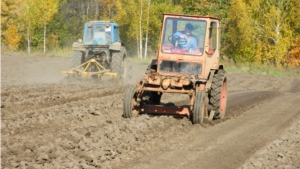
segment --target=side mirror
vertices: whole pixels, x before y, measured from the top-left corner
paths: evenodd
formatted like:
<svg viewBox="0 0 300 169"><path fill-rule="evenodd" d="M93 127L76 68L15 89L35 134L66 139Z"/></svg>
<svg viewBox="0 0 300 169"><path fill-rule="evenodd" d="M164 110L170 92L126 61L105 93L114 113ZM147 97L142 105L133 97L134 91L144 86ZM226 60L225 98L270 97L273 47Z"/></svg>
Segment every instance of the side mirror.
<svg viewBox="0 0 300 169"><path fill-rule="evenodd" d="M205 46L205 53L209 53L209 46L207 46L209 45Z"/></svg>
<svg viewBox="0 0 300 169"><path fill-rule="evenodd" d="M88 28L92 28L92 22L89 22L88 24Z"/></svg>
<svg viewBox="0 0 300 169"><path fill-rule="evenodd" d="M78 39L78 43L82 43L82 39Z"/></svg>
<svg viewBox="0 0 300 169"><path fill-rule="evenodd" d="M110 26L110 24L108 22L105 24L106 28L109 28Z"/></svg>

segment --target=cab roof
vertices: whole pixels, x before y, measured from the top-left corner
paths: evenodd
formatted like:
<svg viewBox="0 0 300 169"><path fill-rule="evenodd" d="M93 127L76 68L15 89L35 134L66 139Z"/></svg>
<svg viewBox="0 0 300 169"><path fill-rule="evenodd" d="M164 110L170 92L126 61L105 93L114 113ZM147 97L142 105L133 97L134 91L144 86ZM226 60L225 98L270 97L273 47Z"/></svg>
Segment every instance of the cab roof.
<svg viewBox="0 0 300 169"><path fill-rule="evenodd" d="M162 15L167 16L171 16L172 18L172 16L181 18L179 17L186 17L201 18L209 19L222 20L220 18L209 16L204 16L196 15L192 15L178 14L165 13Z"/></svg>
<svg viewBox="0 0 300 169"><path fill-rule="evenodd" d="M87 21L90 22L99 22L110 23L114 23L116 22L108 21Z"/></svg>

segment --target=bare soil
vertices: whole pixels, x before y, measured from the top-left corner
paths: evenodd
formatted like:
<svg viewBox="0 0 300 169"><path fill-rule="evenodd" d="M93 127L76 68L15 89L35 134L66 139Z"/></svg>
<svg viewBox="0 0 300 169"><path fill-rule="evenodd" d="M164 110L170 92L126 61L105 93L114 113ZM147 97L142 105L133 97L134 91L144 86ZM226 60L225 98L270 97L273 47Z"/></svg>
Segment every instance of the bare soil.
<svg viewBox="0 0 300 169"><path fill-rule="evenodd" d="M132 79L125 84L115 84L111 79L104 79L100 82L92 81L84 81L66 82L61 75L60 71L69 69L69 58L55 58L36 56L23 56L12 54L3 54L1 60L1 168L129 168L198 168L229 168L300 168L300 79L236 73L228 73L229 91L228 107L224 121L217 120L201 125L193 125L188 118L175 118L171 116L152 116L144 115L131 119L126 119L122 117L123 96L127 85L132 84L144 75L147 66L141 65L132 65L134 75ZM161 101L181 104L187 101L183 95L164 95Z"/></svg>

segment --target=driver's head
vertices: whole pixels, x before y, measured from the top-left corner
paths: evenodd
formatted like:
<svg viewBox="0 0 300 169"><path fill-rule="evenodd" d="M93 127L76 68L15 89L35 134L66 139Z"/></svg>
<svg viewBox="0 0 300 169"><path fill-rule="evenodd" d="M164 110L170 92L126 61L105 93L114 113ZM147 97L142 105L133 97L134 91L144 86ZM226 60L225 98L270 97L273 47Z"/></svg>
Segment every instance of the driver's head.
<svg viewBox="0 0 300 169"><path fill-rule="evenodd" d="M190 35L191 34L193 29L193 25L189 23L187 25L186 23L185 30L185 34Z"/></svg>

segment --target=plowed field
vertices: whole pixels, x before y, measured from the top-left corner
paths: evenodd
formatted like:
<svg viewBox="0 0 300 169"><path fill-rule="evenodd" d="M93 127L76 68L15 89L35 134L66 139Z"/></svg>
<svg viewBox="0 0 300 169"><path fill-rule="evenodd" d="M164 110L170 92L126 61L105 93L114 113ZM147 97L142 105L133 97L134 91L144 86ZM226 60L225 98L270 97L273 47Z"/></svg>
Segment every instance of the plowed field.
<svg viewBox="0 0 300 169"><path fill-rule="evenodd" d="M133 83L138 79L143 76L146 69L145 65L133 65L134 78L123 85L114 83L109 79L104 79L100 82L86 81L67 82L62 78L60 71L68 69L70 59L66 58L54 58L34 56L26 56L3 54L1 60L1 168L114 168L151 168L155 169L160 168L229 168L300 168L300 79L233 73L228 73L229 91L228 107L225 118L222 122L218 120L200 125L193 125L189 119L166 116L152 116L144 115L131 119L122 118L123 97L127 84ZM179 95L164 95L161 102L185 103L186 97Z"/></svg>

